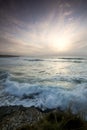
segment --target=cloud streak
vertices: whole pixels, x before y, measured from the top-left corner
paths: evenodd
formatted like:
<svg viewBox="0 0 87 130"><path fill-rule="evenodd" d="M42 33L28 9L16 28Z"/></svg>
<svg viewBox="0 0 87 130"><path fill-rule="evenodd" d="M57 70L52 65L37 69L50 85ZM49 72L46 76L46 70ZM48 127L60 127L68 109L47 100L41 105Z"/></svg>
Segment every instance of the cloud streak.
<svg viewBox="0 0 87 130"><path fill-rule="evenodd" d="M1 17L0 24L0 53L14 54L25 55L35 56L42 55L75 55L73 54L80 55L86 55L87 44L87 40L86 35L87 37L86 28L86 24L87 19L85 17L85 21L82 22L81 19L84 16L81 14L77 17L75 16L79 14L76 11L73 7L73 5L76 3L64 2L63 3L59 1L55 1L53 7L51 5L52 10L50 12L48 11L45 15L44 13L44 17L39 18L39 14L36 14L36 20L31 22L31 20L28 20L29 18L26 19L21 13L16 12L15 14L18 13L17 15L18 16L7 13L4 11L4 17L1 11L1 14L0 12ZM18 18L19 15L21 15L21 17L24 17L22 21L20 17ZM29 15L29 17L31 13L32 16L32 9ZM25 10L21 9L23 13L23 11ZM28 14L26 14L27 18L28 16ZM14 5L14 3L11 4Z"/></svg>

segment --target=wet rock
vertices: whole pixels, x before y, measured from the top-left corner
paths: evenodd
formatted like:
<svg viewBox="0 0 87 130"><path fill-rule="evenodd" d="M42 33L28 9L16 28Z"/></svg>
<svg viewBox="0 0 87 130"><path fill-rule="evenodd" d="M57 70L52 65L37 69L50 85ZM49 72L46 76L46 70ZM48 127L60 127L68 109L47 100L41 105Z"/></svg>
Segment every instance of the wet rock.
<svg viewBox="0 0 87 130"><path fill-rule="evenodd" d="M34 107L26 108L22 106L2 106L4 107L0 107L0 130L15 130L23 125L25 125L29 124L29 125L34 123L38 121L42 118L44 114L42 112L35 108Z"/></svg>

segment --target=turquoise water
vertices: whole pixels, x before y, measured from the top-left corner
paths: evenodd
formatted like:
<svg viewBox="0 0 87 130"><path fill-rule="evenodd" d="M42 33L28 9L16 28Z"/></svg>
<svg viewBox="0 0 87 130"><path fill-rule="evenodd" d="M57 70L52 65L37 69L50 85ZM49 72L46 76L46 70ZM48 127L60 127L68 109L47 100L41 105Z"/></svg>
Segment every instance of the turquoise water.
<svg viewBox="0 0 87 130"><path fill-rule="evenodd" d="M10 58L0 58L0 106L5 105L14 105L33 106L38 107L42 109L42 110L56 108L66 109L71 106L72 111L75 112L82 111L86 112L87 108L87 59L85 58L56 58L39 58L19 57L12 57Z"/></svg>

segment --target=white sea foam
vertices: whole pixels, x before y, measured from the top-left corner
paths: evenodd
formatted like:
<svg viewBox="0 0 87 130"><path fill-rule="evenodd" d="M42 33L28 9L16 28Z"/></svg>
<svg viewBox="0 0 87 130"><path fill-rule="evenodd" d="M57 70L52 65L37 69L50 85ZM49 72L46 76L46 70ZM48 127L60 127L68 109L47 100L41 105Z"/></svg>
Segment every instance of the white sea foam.
<svg viewBox="0 0 87 130"><path fill-rule="evenodd" d="M59 86L60 87L46 86L48 87L39 86L36 84L31 85L33 84L23 83L19 83L14 81L10 81L8 80L3 84L5 85L4 94L5 92L7 96L7 100L5 97L5 104L3 103L4 106L6 103L6 101L8 105L16 105L33 106L39 107L43 110L49 108L47 109L57 108L66 109L70 106L73 112L82 111L86 111L87 107L87 84L85 83L77 85L76 86L75 88L71 89L65 89ZM13 100L12 98L12 102L9 101L9 97L10 98L16 97ZM3 100L1 102L0 100L0 104L2 104Z"/></svg>
<svg viewBox="0 0 87 130"><path fill-rule="evenodd" d="M19 58L17 59L6 59L2 59L0 63L0 106L5 105L23 105L29 107L29 106L33 106L41 108L42 110L56 108L66 109L71 108L73 112L86 112L87 110L87 61L84 59L68 59L70 58L64 59L65 58L59 59L29 59L28 57L26 61L25 58ZM78 62L75 64L71 61L79 61L82 62L78 64Z"/></svg>

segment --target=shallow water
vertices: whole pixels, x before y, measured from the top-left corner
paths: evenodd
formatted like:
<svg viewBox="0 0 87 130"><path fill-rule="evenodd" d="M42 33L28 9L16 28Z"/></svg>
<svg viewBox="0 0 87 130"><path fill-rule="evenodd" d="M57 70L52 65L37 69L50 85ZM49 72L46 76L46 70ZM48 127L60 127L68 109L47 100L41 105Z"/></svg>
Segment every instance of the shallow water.
<svg viewBox="0 0 87 130"><path fill-rule="evenodd" d="M49 109L53 108L57 108L66 109L69 107L71 108L73 112L86 112L87 108L87 59L85 58L63 58L65 57L60 58L56 57L57 58L39 58L19 57L12 57L10 58L0 58L0 106L5 105L15 105L32 106L39 107L43 110L49 108Z"/></svg>

